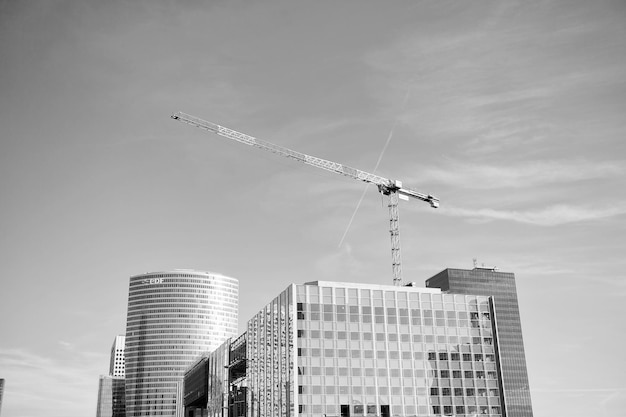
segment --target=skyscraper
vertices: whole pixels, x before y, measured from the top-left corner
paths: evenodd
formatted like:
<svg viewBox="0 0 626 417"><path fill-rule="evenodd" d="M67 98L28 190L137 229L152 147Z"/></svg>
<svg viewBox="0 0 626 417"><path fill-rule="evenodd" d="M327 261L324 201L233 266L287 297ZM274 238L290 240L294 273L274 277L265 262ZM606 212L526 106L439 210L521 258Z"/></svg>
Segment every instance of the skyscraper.
<svg viewBox="0 0 626 417"><path fill-rule="evenodd" d="M391 416L414 417L428 416L499 417L511 416L504 410L502 391L508 384L500 366L503 362L497 344L497 330L503 326L493 308L496 301L493 295L447 293L441 289L317 281L301 285L292 284L248 321L247 331L237 338L232 338L207 355L205 363L197 362L205 369L206 381L196 381L202 373L192 369L187 374L185 387L190 416L222 417L228 408L230 417L248 417ZM199 410L194 389L201 386L205 382L207 395L203 410Z"/></svg>
<svg viewBox="0 0 626 417"><path fill-rule="evenodd" d="M3 393L4 389L4 385L5 381L4 379L0 379L0 413L1 415L2 403Z"/></svg>
<svg viewBox="0 0 626 417"><path fill-rule="evenodd" d="M503 385L502 394L503 404L506 417L533 417L522 332L514 273L497 272L494 268L483 268L477 267L472 270L454 269L446 269L427 280L426 285L431 288L439 288L443 291L450 294L471 294L491 296L493 300L490 307L496 324L495 331L495 337L499 369L502 374Z"/></svg>
<svg viewBox="0 0 626 417"><path fill-rule="evenodd" d="M151 416L182 416L182 380L186 367L201 353L215 348L237 332L238 294L238 280L215 273L187 270L173 270L137 275L130 278L125 350L126 362L126 413L128 417Z"/></svg>
<svg viewBox="0 0 626 417"><path fill-rule="evenodd" d="M124 352L125 336L120 336L115 337L111 350L109 374L108 376L101 375L99 379L99 384L97 410L96 417L125 417L125 407Z"/></svg>
<svg viewBox="0 0 626 417"><path fill-rule="evenodd" d="M111 349L109 376L120 377L125 377L125 359L124 355L125 343L125 335L118 335L115 339Z"/></svg>

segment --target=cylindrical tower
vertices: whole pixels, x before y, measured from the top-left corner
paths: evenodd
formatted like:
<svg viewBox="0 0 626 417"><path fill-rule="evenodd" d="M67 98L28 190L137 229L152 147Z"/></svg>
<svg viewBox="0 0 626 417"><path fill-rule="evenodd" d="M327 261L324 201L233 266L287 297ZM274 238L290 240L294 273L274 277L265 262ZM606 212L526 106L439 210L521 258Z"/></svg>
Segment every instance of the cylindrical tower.
<svg viewBox="0 0 626 417"><path fill-rule="evenodd" d="M214 350L226 339L237 335L238 283L236 279L213 273L189 270L175 270L137 275L130 277L125 349L126 363L126 413L127 417L152 416L177 416L177 401L181 402L182 380L186 368L200 353ZM182 403L178 405L178 412L183 411Z"/></svg>

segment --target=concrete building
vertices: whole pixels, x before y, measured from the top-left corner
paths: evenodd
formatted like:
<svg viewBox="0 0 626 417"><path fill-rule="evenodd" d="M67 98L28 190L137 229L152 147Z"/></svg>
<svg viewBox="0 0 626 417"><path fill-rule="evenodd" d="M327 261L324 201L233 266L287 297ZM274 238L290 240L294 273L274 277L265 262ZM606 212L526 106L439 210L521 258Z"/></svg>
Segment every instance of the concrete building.
<svg viewBox="0 0 626 417"><path fill-rule="evenodd" d="M270 417L373 416L509 416L504 407L502 359L498 355L498 332L502 326L497 324L494 296L484 294L457 294L437 288L400 287L318 281L301 285L292 284L248 322L247 331L236 339L230 339L206 357L206 407L186 416Z"/></svg>
<svg viewBox="0 0 626 417"><path fill-rule="evenodd" d="M110 364L109 375L114 377L118 377L125 378L125 359L124 355L125 343L125 335L117 335L111 348Z"/></svg>
<svg viewBox="0 0 626 417"><path fill-rule="evenodd" d="M445 293L464 294L472 294L492 296L492 313L496 320L498 369L502 373L501 377L503 382L502 401L508 417L533 417L525 355L514 273L498 272L495 268L476 267L472 270L454 269L447 269L432 277L426 281L426 286L432 288L441 288Z"/></svg>
<svg viewBox="0 0 626 417"><path fill-rule="evenodd" d="M236 279L213 273L189 270L174 270L137 275L130 278L125 350L126 368L126 415L130 417L149 416L182 416L183 406L182 381L185 369L203 352L210 351L221 345L223 341L237 333L238 283Z"/></svg>

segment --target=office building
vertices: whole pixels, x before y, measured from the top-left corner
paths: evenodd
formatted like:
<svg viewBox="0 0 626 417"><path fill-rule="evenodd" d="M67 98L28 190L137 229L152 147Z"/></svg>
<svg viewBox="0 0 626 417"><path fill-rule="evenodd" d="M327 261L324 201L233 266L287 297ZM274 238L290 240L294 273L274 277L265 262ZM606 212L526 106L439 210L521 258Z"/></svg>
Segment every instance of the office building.
<svg viewBox="0 0 626 417"><path fill-rule="evenodd" d="M124 355L125 343L125 335L118 335L115 339L111 349L110 364L109 375L114 377L118 377L125 378L125 359Z"/></svg>
<svg viewBox="0 0 626 417"><path fill-rule="evenodd" d="M101 375L99 378L99 384L97 408L96 417L125 417L125 381L123 377L118 377Z"/></svg>
<svg viewBox="0 0 626 417"><path fill-rule="evenodd" d="M293 284L248 321L246 332L235 339L230 338L219 348L207 355L203 371L206 375L206 405L204 409L187 409L187 417L204 416L253 417L342 416L479 416L508 417L503 406L503 380L498 348L497 319L494 308L494 296L477 294L453 294L438 288L403 287L318 281L301 285Z"/></svg>
<svg viewBox="0 0 626 417"><path fill-rule="evenodd" d="M109 373L106 377L104 374L99 377L99 384L96 417L125 417L125 389L124 352L125 336L119 335L115 337L111 350Z"/></svg>
<svg viewBox="0 0 626 417"><path fill-rule="evenodd" d="M454 269L446 269L427 280L426 285L430 288L439 288L443 291L450 294L471 294L491 296L493 300L492 313L496 319L495 331L497 335L497 350L498 366L503 383L502 395L503 405L507 417L533 417L525 355L514 273L498 272L495 268L476 267L472 270Z"/></svg>
<svg viewBox="0 0 626 417"><path fill-rule="evenodd" d="M1 415L2 405L2 401L4 389L5 380L4 379L0 379L0 413Z"/></svg>
<svg viewBox="0 0 626 417"><path fill-rule="evenodd" d="M203 352L211 351L237 332L238 283L236 279L213 273L189 270L174 270L137 275L130 278L125 350L126 368L126 415L130 417L149 416L182 416L183 403L182 381L185 369Z"/></svg>

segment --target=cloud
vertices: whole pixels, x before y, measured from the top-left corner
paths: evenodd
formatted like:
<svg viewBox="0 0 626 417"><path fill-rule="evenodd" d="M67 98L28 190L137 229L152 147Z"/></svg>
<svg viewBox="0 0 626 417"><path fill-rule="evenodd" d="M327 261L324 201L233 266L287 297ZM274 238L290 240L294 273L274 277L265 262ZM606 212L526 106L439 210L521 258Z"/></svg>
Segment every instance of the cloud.
<svg viewBox="0 0 626 417"><path fill-rule="evenodd" d="M59 416L78 415L85 412L83 401L76 401L76 398L95 398L97 392L98 376L102 372L95 367L102 362L101 355L96 355L92 353L82 353L73 351L63 359L55 359L25 350L15 349L0 349L0 368L5 379L5 388L3 410L9 415L31 416L45 415L53 417ZM65 348L65 342L59 342ZM94 356L101 356L95 361Z"/></svg>
<svg viewBox="0 0 626 417"><path fill-rule="evenodd" d="M474 221L483 222L488 222L496 220L508 220L528 224L543 226L554 226L577 222L598 220L615 216L621 215L626 213L626 203L612 207L600 208L592 208L579 206L565 205L554 205L540 210L532 211L503 210L487 209L472 209L449 207L441 209L441 214L458 217L464 217Z"/></svg>
<svg viewBox="0 0 626 417"><path fill-rule="evenodd" d="M556 183L568 183L585 180L622 177L626 172L626 164L614 162L592 162L583 160L565 161L558 161L552 160L531 162L515 165L503 166L505 165L469 164L454 160L437 167L427 168L419 172L419 182L441 183L457 187L475 189L513 188L535 186L543 184Z"/></svg>

